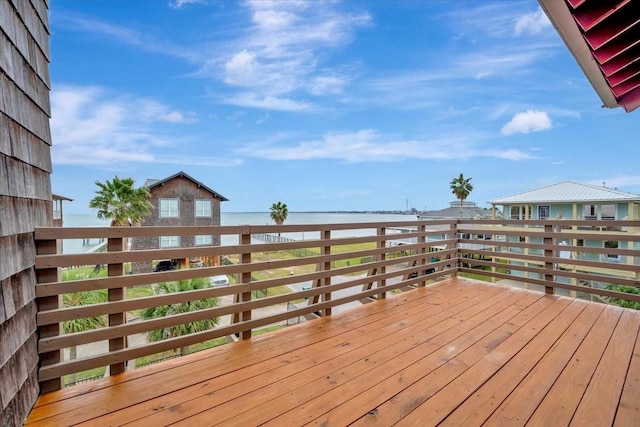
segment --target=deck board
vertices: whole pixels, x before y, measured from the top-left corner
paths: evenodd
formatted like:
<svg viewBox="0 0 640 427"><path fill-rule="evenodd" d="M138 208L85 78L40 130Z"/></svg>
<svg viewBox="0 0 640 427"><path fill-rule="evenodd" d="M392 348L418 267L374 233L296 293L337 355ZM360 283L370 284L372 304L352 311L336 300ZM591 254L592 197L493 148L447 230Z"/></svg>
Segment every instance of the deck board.
<svg viewBox="0 0 640 427"><path fill-rule="evenodd" d="M454 425L457 419L461 419L464 424L478 424L482 421L488 420L489 424L501 425L524 425L556 380L602 312L605 306L593 305L586 307L549 350L542 357L534 356L535 365L526 375L523 368L509 379L510 388L496 381L492 384L488 383L482 387L484 394L492 396L471 412L467 409L466 417L462 416L462 408L458 408L453 415L447 419L448 425ZM470 406L471 398L462 405ZM499 396L504 399L499 406ZM476 392L475 397L480 393ZM524 364L519 367L524 368Z"/></svg>
<svg viewBox="0 0 640 427"><path fill-rule="evenodd" d="M405 355L433 336L444 333L460 323L454 316L464 309L471 310L481 304L486 304L486 297L481 293L469 298L465 297L457 304L444 310L439 307L423 313L418 311L410 317L405 317L393 335L385 334L383 330L374 332L362 342L362 347L353 342L345 342L351 351L343 354L329 354L329 360L317 364L310 369L300 372L296 383L289 380L279 382L266 389L258 389L231 402L225 407L212 409L228 414L239 414L230 421L235 425L255 425L269 421L286 410L293 411L304 408L306 414L310 413L309 402L325 407L333 389L346 383L351 379L363 374L371 375L371 368L396 359L400 355ZM192 423L196 424L210 418L210 410L186 420L185 424ZM273 405L273 401L277 401L279 405Z"/></svg>
<svg viewBox="0 0 640 427"><path fill-rule="evenodd" d="M613 423L624 384L628 368L637 337L640 324L640 319L635 312L625 311L622 315L589 384L572 420L571 425L581 426L589 424L594 425L609 425ZM628 337L635 337L629 340Z"/></svg>
<svg viewBox="0 0 640 427"><path fill-rule="evenodd" d="M315 425L332 426L355 425L502 425L588 425L613 425L632 425L639 422L637 397L640 381L640 313L632 310L463 279L453 279L393 296L326 318L314 320L245 341L208 350L102 380L40 396L25 425L189 425L265 425L282 426Z"/></svg>
<svg viewBox="0 0 640 427"><path fill-rule="evenodd" d="M215 419L221 421L238 412L238 405L244 400L248 400L250 405L256 405L260 399L271 402L270 393L272 389L281 390L285 381L287 387L293 387L298 382L307 380L311 369L319 372L319 376L323 376L325 371L338 362L332 360L364 345L375 343L375 338L393 334L398 329L408 324L407 315L420 308L422 313L410 320L414 322L425 316L436 315L442 317L442 309L436 304L426 303L423 297L409 302L399 311L386 316L379 314L354 320L350 326L350 330L331 339L317 342L320 347L308 346L289 351L286 347L281 349L282 355L245 369L237 369L233 367L226 369L230 374L222 378L217 378L215 383L196 384L188 390L179 390L178 394L187 395L190 399L181 401L173 395L167 395L145 402L144 406L151 408L163 408L144 420L150 423L176 421L181 419L180 413L187 411L195 415L193 422L198 418L209 416L200 413L212 407L223 414ZM481 299L481 292L468 295L462 293L454 294L451 303L470 304L470 300ZM354 358L356 354L351 354L343 358L347 361ZM244 412L252 406L240 406ZM123 416L128 417L130 412L125 409ZM248 397L248 390L254 390ZM115 415L110 413L109 420ZM219 389L220 393L212 395Z"/></svg>

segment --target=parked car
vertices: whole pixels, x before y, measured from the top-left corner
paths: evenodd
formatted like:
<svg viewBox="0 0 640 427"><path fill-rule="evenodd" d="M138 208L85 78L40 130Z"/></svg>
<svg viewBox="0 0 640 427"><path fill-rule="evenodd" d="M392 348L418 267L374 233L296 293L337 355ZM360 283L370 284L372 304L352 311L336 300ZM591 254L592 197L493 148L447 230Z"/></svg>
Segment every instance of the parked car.
<svg viewBox="0 0 640 427"><path fill-rule="evenodd" d="M175 270L177 266L177 261L175 260L161 260L154 266L153 271L156 272Z"/></svg>
<svg viewBox="0 0 640 427"><path fill-rule="evenodd" d="M435 272L435 270L434 268L425 269L423 274L426 275L431 274ZM409 278L414 278L418 277L418 272L412 272L409 276Z"/></svg>
<svg viewBox="0 0 640 427"><path fill-rule="evenodd" d="M210 277L209 276L210 286L214 287L218 287L227 286L230 284L227 276L225 275L219 275Z"/></svg>
<svg viewBox="0 0 640 427"><path fill-rule="evenodd" d="M189 263L189 267L192 268L199 268L204 267L204 263L201 259L197 258L190 258Z"/></svg>

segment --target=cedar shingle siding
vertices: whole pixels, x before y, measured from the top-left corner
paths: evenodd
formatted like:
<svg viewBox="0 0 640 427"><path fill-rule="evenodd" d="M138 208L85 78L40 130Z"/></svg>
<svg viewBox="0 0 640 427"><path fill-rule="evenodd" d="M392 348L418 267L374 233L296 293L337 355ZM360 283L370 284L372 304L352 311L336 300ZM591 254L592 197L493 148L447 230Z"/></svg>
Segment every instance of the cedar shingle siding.
<svg viewBox="0 0 640 427"><path fill-rule="evenodd" d="M220 202L225 199L219 197L193 180L180 174L178 174L165 180L160 184L151 184L150 189L151 196L150 201L154 207L152 213L142 222L141 226L203 226L220 225ZM174 218L160 218L160 199L179 199L179 216ZM160 249L160 243L157 237L133 238L132 250ZM195 204L195 200L211 200L211 217L195 217ZM132 273L143 273L152 271L151 262L133 263ZM195 247L194 236L179 236L179 247ZM220 245L219 236L213 236L212 245Z"/></svg>
<svg viewBox="0 0 640 427"><path fill-rule="evenodd" d="M51 187L50 183L51 163L50 153L51 139L49 124L50 106L48 3L44 0L0 0L0 397L0 426L21 426L38 395L39 389L37 377L38 358L37 347L35 286L36 280L34 271L35 251L33 232L37 226L50 226L52 222Z"/></svg>

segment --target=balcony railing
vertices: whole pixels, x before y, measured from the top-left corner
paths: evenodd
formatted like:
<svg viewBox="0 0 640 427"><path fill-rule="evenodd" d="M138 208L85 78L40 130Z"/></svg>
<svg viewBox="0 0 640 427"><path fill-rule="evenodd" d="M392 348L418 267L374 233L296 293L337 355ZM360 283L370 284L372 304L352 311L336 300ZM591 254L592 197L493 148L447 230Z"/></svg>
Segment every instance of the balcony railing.
<svg viewBox="0 0 640 427"><path fill-rule="evenodd" d="M123 372L134 359L225 337L230 340L250 338L256 329L308 317L330 315L333 310L355 303L385 298L387 294L459 274L470 274L493 281L506 279L528 286L541 286L548 294L560 288L574 296L596 295L603 300L618 298L640 302L640 296L606 289L607 285L640 286L640 221L603 221L603 226L621 230L615 232L579 231L589 221L481 220L442 220L380 223L264 226L65 228L40 228L35 231L39 342L41 391L46 392L61 388L64 376L108 365L110 375ZM236 279L230 286L126 299L127 290L168 282L226 274ZM210 235L233 243L215 246L124 251L129 238ZM148 263L156 259L233 259L237 262L209 267L133 274L128 271L131 263ZM135 318L130 314L146 308L184 303L218 297L218 306L149 320ZM211 318L226 319L215 328L154 342L133 340L151 331L187 324ZM58 254L59 239L107 238L107 253ZM61 281L61 269L80 265L107 266L107 277ZM62 295L103 289L108 295L108 302L64 308ZM69 334L62 334L62 322L95 317L108 317L108 327ZM399 235L390 231L399 227L416 230L402 235L405 244L398 246L394 240ZM79 345L90 349L76 359L62 356ZM619 241L617 249L603 248L606 241ZM618 257L615 263L603 261L610 256ZM592 259L582 254L594 254Z"/></svg>

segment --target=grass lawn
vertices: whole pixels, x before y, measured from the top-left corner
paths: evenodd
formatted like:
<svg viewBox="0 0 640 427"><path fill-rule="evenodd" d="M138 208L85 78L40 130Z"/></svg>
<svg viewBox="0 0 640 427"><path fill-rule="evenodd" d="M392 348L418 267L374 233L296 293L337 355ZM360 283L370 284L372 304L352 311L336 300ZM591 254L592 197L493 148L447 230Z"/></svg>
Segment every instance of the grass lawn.
<svg viewBox="0 0 640 427"><path fill-rule="evenodd" d="M94 379L101 378L105 375L106 367L99 367L90 370L79 372L75 374L75 380L74 384L88 379ZM72 375L68 375L63 377L63 386L69 385L72 380Z"/></svg>
<svg viewBox="0 0 640 427"><path fill-rule="evenodd" d="M62 281L82 280L85 279L97 277L107 277L107 272L106 268L101 268L96 271L94 267L79 267L77 268L68 268L62 270Z"/></svg>
<svg viewBox="0 0 640 427"><path fill-rule="evenodd" d="M151 296L155 295L151 286L152 285L146 285L144 286L138 286L134 287L126 288L126 298L131 299Z"/></svg>
<svg viewBox="0 0 640 427"><path fill-rule="evenodd" d="M309 248L304 250L300 250L252 253L252 262L265 262L273 260L289 259L293 259L307 256L320 255L320 248ZM263 280L283 277L288 276L292 273L295 275L312 273L316 271L316 263L298 266L294 266L284 269L278 269L259 271L252 273L254 280ZM372 242L334 246L331 249L333 254L338 254L347 253L375 248L376 244ZM337 261L332 264L332 268L336 268L353 265L357 265L371 261L370 257L355 257ZM238 255L232 255L228 257L234 264L238 264ZM271 295L271 288L268 293Z"/></svg>

